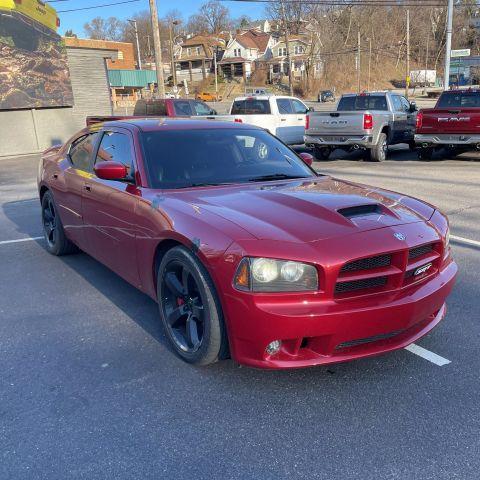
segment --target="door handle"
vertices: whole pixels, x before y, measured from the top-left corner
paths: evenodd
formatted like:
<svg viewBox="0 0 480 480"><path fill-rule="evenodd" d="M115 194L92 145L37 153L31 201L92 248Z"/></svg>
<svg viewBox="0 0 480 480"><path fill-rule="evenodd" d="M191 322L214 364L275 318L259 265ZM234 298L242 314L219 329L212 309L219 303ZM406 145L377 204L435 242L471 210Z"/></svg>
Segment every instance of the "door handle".
<svg viewBox="0 0 480 480"><path fill-rule="evenodd" d="M58 179L58 174L56 173L52 175L52 179Z"/></svg>
<svg viewBox="0 0 480 480"><path fill-rule="evenodd" d="M84 185L84 189L89 192L91 192L91 186L89 185Z"/></svg>
<svg viewBox="0 0 480 480"><path fill-rule="evenodd" d="M282 122L286 121L286 119L282 118L281 120Z"/></svg>
<svg viewBox="0 0 480 480"><path fill-rule="evenodd" d="M297 120L301 121L304 119L302 118L297 118Z"/></svg>

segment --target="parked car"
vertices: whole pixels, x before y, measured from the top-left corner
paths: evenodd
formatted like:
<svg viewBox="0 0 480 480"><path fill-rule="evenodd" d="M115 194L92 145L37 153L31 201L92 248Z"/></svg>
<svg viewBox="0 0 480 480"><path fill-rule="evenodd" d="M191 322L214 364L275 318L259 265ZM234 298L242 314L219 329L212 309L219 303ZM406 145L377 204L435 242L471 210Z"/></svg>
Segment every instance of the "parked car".
<svg viewBox="0 0 480 480"><path fill-rule="evenodd" d="M335 111L309 113L305 135L305 144L314 148L317 158L327 159L332 151L337 148L349 151L361 149L367 151L372 161L382 161L386 158L388 146L394 144L405 143L409 145L411 149L415 149L415 143L414 138L416 113L417 109L415 103L410 103L403 95L387 92L371 92L373 93L347 94L342 96Z"/></svg>
<svg viewBox="0 0 480 480"><path fill-rule="evenodd" d="M480 90L454 90L443 92L439 98L434 109L423 109L418 113L417 118L415 141L419 149L419 158L424 159L430 159L436 149L447 147L451 155L459 154L466 151L480 150Z"/></svg>
<svg viewBox="0 0 480 480"><path fill-rule="evenodd" d="M327 102L334 102L336 101L335 94L330 90L323 90L325 91L321 91L318 95L318 102L326 103Z"/></svg>
<svg viewBox="0 0 480 480"><path fill-rule="evenodd" d="M195 97L197 100L201 100L205 102L212 102L219 101L223 100L221 95L216 95L215 93L205 92L200 92L202 93L197 93Z"/></svg>
<svg viewBox="0 0 480 480"><path fill-rule="evenodd" d="M65 144L47 150L40 160L38 184L46 249L53 255L64 255L82 249L159 303L159 314L168 339L176 353L185 361L205 366L230 354L238 363L263 368L295 368L368 357L404 347L429 332L446 314L445 302L453 286L458 268L450 255L448 219L433 206L405 195L320 175L310 168L311 154L297 154L264 129L237 123L165 118L107 122L81 131Z"/></svg>
<svg viewBox="0 0 480 480"><path fill-rule="evenodd" d="M86 119L86 125L89 126L93 124L106 121L123 120L130 118L155 116L164 117L194 117L210 115L217 115L217 112L204 102L199 100L168 98L160 99L138 100L135 105L133 116L88 116Z"/></svg>
<svg viewBox="0 0 480 480"><path fill-rule="evenodd" d="M313 109L308 107L298 98L286 96L264 95L258 95L235 97L230 109L230 114L226 115L209 116L205 117L212 120L233 121L239 123L246 123L263 127L279 138L285 143L290 145L303 144L304 140L306 114Z"/></svg>

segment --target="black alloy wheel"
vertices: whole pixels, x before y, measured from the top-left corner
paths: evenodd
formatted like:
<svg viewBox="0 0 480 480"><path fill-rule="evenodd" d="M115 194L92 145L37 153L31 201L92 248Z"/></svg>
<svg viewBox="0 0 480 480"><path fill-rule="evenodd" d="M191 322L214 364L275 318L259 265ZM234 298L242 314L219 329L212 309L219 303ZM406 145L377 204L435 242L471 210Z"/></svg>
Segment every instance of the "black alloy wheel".
<svg viewBox="0 0 480 480"><path fill-rule="evenodd" d="M52 193L48 191L44 193L41 201L42 221L44 236L46 243L46 248L49 253L59 256L78 252L78 248L66 237L64 230Z"/></svg>
<svg viewBox="0 0 480 480"><path fill-rule="evenodd" d="M167 336L178 355L187 362L202 365L213 363L220 358L225 358L228 348L222 312L213 283L207 271L193 253L184 247L178 246L166 252L160 264L158 273L157 292L161 317Z"/></svg>

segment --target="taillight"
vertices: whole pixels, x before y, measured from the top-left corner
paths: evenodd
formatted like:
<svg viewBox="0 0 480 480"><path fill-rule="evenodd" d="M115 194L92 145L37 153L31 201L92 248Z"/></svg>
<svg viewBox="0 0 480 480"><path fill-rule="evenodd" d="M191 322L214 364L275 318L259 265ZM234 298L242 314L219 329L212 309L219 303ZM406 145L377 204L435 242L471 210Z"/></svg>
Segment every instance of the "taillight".
<svg viewBox="0 0 480 480"><path fill-rule="evenodd" d="M308 130L309 129L310 119L309 115L306 115L305 128L305 130Z"/></svg>
<svg viewBox="0 0 480 480"><path fill-rule="evenodd" d="M235 118L234 121L236 123L243 123L242 119L238 118Z"/></svg>
<svg viewBox="0 0 480 480"><path fill-rule="evenodd" d="M416 121L416 128L417 130L421 128L423 124L423 113L421 111L417 114Z"/></svg>
<svg viewBox="0 0 480 480"><path fill-rule="evenodd" d="M373 116L370 114L364 114L363 121L363 129L365 130L369 130L373 128Z"/></svg>

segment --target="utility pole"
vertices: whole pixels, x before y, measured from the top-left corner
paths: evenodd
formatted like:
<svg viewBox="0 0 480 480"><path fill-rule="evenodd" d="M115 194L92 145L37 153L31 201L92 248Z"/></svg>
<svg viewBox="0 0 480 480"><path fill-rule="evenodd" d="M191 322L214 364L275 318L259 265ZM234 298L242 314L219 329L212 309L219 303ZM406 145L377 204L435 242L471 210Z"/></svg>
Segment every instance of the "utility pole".
<svg viewBox="0 0 480 480"><path fill-rule="evenodd" d="M368 76L367 91L370 91L370 87L371 71L372 50L372 39L370 36L369 41L369 53L368 72Z"/></svg>
<svg viewBox="0 0 480 480"><path fill-rule="evenodd" d="M359 94L361 91L361 34L359 29L358 32L358 40L357 61L357 90Z"/></svg>
<svg viewBox="0 0 480 480"><path fill-rule="evenodd" d="M218 100L218 87L217 68L217 64L218 46L217 44L214 48L214 63L215 83L215 102L219 101Z"/></svg>
<svg viewBox="0 0 480 480"><path fill-rule="evenodd" d="M427 87L427 73L428 67L429 49L429 36L430 38L429 32L427 38L426 50L425 69L425 73L424 77L425 77L424 86L425 90Z"/></svg>
<svg viewBox="0 0 480 480"><path fill-rule="evenodd" d="M137 25L137 21L128 19L127 21L131 24L133 24L136 41L137 52L138 66L139 70L142 70L141 54L140 53L139 39Z"/></svg>
<svg viewBox="0 0 480 480"><path fill-rule="evenodd" d="M281 9L282 13L284 27L285 33L285 41L287 53L288 71L289 92L290 96L293 96L293 84L291 62L290 58L289 39L288 27L284 4L283 0L280 0Z"/></svg>
<svg viewBox="0 0 480 480"><path fill-rule="evenodd" d="M157 82L157 95L161 98L165 98L165 90L163 70L162 56L160 35L159 30L158 13L157 9L156 0L149 0L154 44L155 59Z"/></svg>
<svg viewBox="0 0 480 480"><path fill-rule="evenodd" d="M177 81L175 64L174 55L174 51L173 26L179 25L177 24L181 23L177 20L173 20L169 26L170 46L171 62L172 76L173 83L175 90L177 86Z"/></svg>
<svg viewBox="0 0 480 480"><path fill-rule="evenodd" d="M410 14L408 8L406 11L406 57L405 88L405 96L408 100L409 95L410 73Z"/></svg>
<svg viewBox="0 0 480 480"><path fill-rule="evenodd" d="M453 0L448 0L447 26L446 39L446 52L445 57L444 80L444 90L449 90L450 73L451 51L452 38L453 16Z"/></svg>

